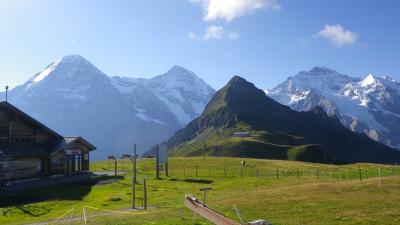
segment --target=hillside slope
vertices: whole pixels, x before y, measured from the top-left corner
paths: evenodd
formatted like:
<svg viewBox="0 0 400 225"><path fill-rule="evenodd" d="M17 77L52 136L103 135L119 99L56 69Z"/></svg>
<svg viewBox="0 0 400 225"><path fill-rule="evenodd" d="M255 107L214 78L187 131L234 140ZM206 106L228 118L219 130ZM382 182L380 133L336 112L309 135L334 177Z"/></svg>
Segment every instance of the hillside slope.
<svg viewBox="0 0 400 225"><path fill-rule="evenodd" d="M319 106L308 112L297 112L267 97L264 92L242 78L235 75L228 84L215 94L201 116L191 122L183 129L179 131L166 143L170 150L170 155L190 156L203 154L204 149L208 155L268 158L340 163L351 162L398 162L400 158L400 152L375 141L362 134L355 133L343 127L337 117L329 117ZM248 132L247 137L236 137L235 132Z"/></svg>

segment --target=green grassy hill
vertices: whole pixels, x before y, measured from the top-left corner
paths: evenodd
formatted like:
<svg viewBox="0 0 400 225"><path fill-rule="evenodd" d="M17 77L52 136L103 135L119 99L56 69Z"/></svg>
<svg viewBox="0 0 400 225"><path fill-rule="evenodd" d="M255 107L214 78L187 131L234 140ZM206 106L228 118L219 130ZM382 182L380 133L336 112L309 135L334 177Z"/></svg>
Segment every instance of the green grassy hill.
<svg viewBox="0 0 400 225"><path fill-rule="evenodd" d="M327 162L324 158L324 152L320 145L307 144L303 145L301 144L302 138L294 136L263 131L256 131L244 126L239 128L227 128L216 131L210 129L203 131L203 136L199 136L175 147L170 150L170 156L198 156L203 154L203 150L209 156L221 156L242 157L261 158L268 159L295 160L313 162ZM250 135L249 137L237 137L233 135L237 131L248 131Z"/></svg>
<svg viewBox="0 0 400 225"><path fill-rule="evenodd" d="M137 206L141 207L143 192L143 178L147 178L149 205L147 213L131 211L132 183L131 173L122 174L115 183L112 175L109 179L93 180L84 183L74 184L28 191L11 196L0 196L0 224L23 224L47 221L51 222L62 215L61 221L53 224L68 224L72 209L75 209L72 224L83 224L83 205L94 208L85 208L89 224L194 224L210 224L181 205L185 194L193 194L201 199L200 187L213 187L208 195L207 200L209 206L238 221L233 209L233 205L238 206L245 221L265 219L275 225L331 224L336 225L370 224L391 225L400 223L399 209L400 205L400 169L395 166L370 164L334 165L281 160L271 160L240 158L208 157L204 160L200 157L170 158L169 178L162 174L161 179L154 179L155 159L139 159L138 164ZM114 172L114 161L99 161L91 164L91 170ZM118 170L131 171L133 166L130 161L118 161ZM381 187L378 187L378 167L382 173ZM246 160L246 167L242 170L240 165L242 160Z"/></svg>

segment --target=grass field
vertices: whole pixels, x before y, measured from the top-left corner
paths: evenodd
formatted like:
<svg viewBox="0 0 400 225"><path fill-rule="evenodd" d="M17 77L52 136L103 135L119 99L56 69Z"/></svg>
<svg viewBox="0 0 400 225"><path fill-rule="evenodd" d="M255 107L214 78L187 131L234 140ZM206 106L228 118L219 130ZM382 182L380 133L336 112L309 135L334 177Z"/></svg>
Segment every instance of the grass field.
<svg viewBox="0 0 400 225"><path fill-rule="evenodd" d="M148 189L148 210L144 215L142 210L130 211L132 193L131 189L132 173L127 173L119 176L116 183L113 177L81 183L29 191L14 196L0 197L0 204L5 206L0 209L0 224L21 224L53 221L64 214L60 221L51 224L69 224L67 220L72 214L72 209L75 208L72 224L82 224L83 205L86 204L86 213L88 217L88 224L210 224L198 216L195 216L183 206L183 196L188 193L201 197L200 187L213 187L207 198L208 205L234 219L240 221L233 210L233 205L238 206L245 220L265 219L275 225L332 224L400 224L400 168L388 165L358 164L337 166L289 161L246 159L246 167L241 171L240 162L244 159L208 157L205 161L201 158L170 158L169 178L163 174L159 180L154 178L155 159L142 159L138 161L137 206L141 209L143 192L143 178L146 178ZM93 162L90 169L100 171L114 171L114 163L109 161ZM118 161L118 170L132 171L132 166L129 161ZM378 167L382 176L379 188ZM116 213L104 210L118 211L123 213Z"/></svg>

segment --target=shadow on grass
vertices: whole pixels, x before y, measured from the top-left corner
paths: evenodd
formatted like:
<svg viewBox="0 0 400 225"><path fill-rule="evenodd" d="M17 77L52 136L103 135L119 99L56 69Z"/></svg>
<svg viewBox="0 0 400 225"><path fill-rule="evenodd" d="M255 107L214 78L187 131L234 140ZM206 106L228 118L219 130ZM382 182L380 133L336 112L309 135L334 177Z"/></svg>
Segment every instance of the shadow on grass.
<svg viewBox="0 0 400 225"><path fill-rule="evenodd" d="M171 178L170 181L179 181L191 183L195 183L210 184L214 182L212 180L198 179L183 179Z"/></svg>
<svg viewBox="0 0 400 225"><path fill-rule="evenodd" d="M20 192L12 193L6 193L0 194L0 207L8 207L13 206L18 208L19 207L24 214L30 214L30 210L22 206L33 203L42 202L49 200L81 200L91 191L92 187L98 184L103 184L110 183L114 182L114 176L100 176L88 178L87 180L74 183L58 185L56 186L26 190ZM123 179L123 176L117 176L117 180Z"/></svg>
<svg viewBox="0 0 400 225"><path fill-rule="evenodd" d="M19 211L26 215L26 216L35 217L39 217L46 214L51 211L51 209L47 207L43 206L24 206L20 205L22 206L17 206L5 208L2 211L2 215L5 217L11 216L14 212L15 211Z"/></svg>

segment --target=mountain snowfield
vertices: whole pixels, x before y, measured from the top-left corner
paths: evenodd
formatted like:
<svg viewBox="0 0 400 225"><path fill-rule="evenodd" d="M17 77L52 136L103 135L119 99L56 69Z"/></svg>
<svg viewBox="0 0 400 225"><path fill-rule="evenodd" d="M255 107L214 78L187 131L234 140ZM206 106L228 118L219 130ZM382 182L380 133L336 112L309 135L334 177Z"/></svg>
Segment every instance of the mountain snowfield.
<svg viewBox="0 0 400 225"><path fill-rule="evenodd" d="M379 77L372 75L368 75L364 78L351 77L325 67L316 67L308 71L303 71L294 76L288 77L287 80L272 89L266 89L265 92L271 98L298 111L308 111L316 106L320 106L331 116L337 116L344 126L355 132L364 133L374 140L378 141L390 146L400 148L400 106L400 82L388 77Z"/></svg>
<svg viewBox="0 0 400 225"><path fill-rule="evenodd" d="M35 75L25 83L9 91L9 101L48 126L66 136L71 135L77 135L85 137L99 149L93 155L95 159L103 158L109 154L114 154L119 157L121 153L131 153L134 142L138 145L139 153L144 152L156 144L161 142L170 137L174 132L183 127L190 121L200 115L206 105L215 92L213 88L207 84L193 73L179 66L175 66L166 73L150 79L117 77L109 77L81 56L77 55L70 55L57 60Z"/></svg>

